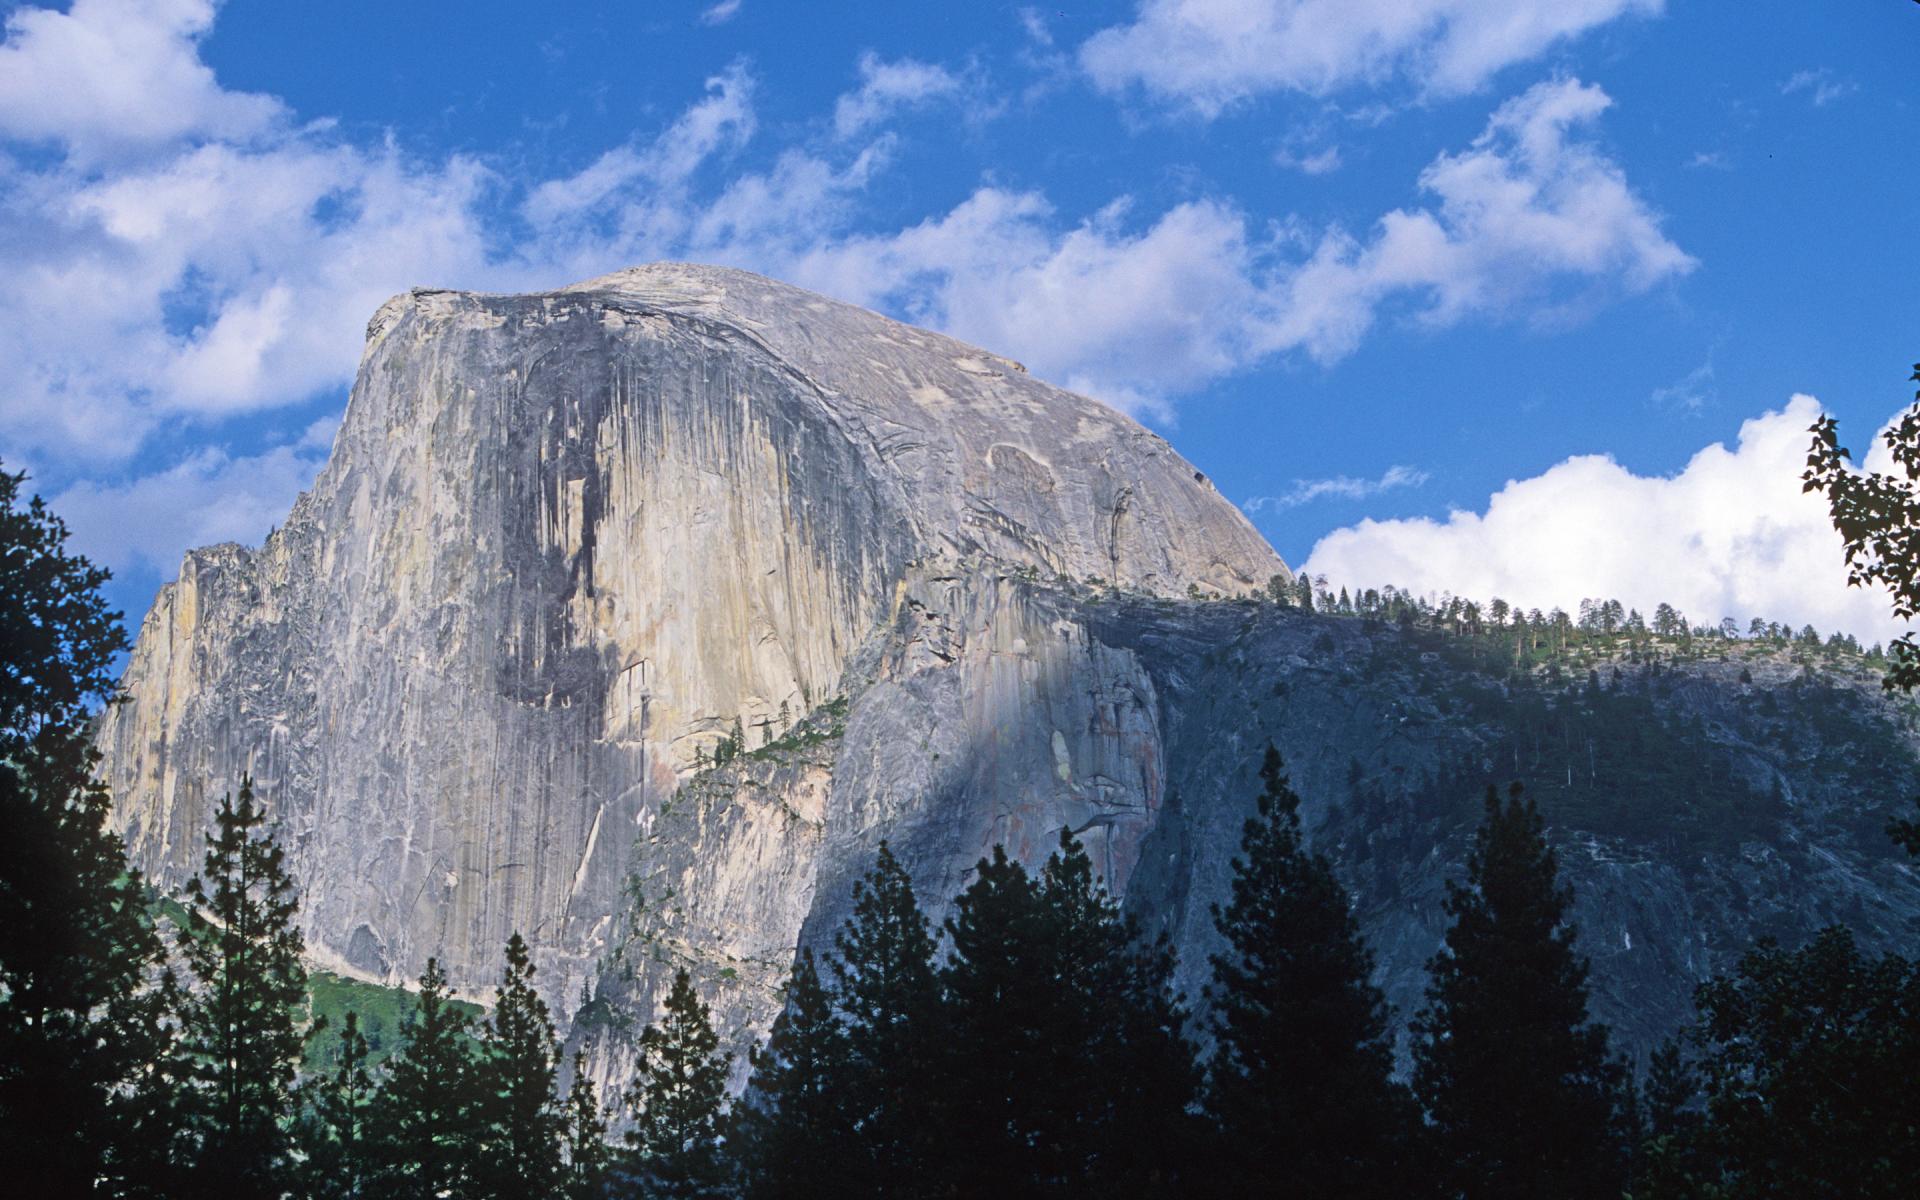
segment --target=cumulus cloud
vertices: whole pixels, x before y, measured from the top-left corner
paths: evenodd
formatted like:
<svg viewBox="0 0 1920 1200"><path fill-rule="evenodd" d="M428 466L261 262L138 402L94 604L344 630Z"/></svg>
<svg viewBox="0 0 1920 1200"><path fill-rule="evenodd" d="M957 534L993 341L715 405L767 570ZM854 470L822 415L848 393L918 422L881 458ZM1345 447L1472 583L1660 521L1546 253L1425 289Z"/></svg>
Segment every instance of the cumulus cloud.
<svg viewBox="0 0 1920 1200"><path fill-rule="evenodd" d="M1523 305L1537 321L1567 312L1583 297L1552 294L1554 284L1641 291L1694 268L1696 262L1661 233L1657 217L1630 188L1623 171L1594 145L1573 136L1612 104L1601 88L1569 79L1539 84L1501 105L1468 150L1440 156L1421 173L1420 187L1436 199L1435 207L1389 212L1365 242L1336 232L1321 240L1310 260L1286 280L1266 337L1274 348L1301 347L1323 361L1349 354L1373 322L1381 303L1396 294L1424 298L1419 318L1432 326L1452 323L1471 313L1509 311Z"/></svg>
<svg viewBox="0 0 1920 1200"><path fill-rule="evenodd" d="M1756 616L1880 641L1898 632L1883 594L1847 587L1842 548L1820 497L1801 493L1800 476L1818 403L1798 394L1786 406L1743 423L1735 446L1709 445L1673 477L1638 476L1605 455L1573 457L1530 479L1509 482L1480 512L1454 511L1446 519L1370 520L1328 535L1316 544L1302 569L1348 586L1392 586L1571 611L1583 598L1611 598L1649 614L1660 602L1671 603L1697 624L1732 617L1743 625ZM1867 467L1884 470L1887 464L1869 455Z"/></svg>
<svg viewBox="0 0 1920 1200"><path fill-rule="evenodd" d="M1292 91L1322 96L1356 85L1376 85L1403 78L1419 90L1443 95L1475 91L1503 67L1535 58L1557 44L1625 16L1661 13L1664 0L1142 0L1133 22L1096 33L1080 49L1080 62L1099 88L1115 93L1138 87L1153 97L1211 116L1240 101L1274 91Z"/></svg>
<svg viewBox="0 0 1920 1200"><path fill-rule="evenodd" d="M286 115L279 102L269 97L225 90L198 57L196 44L210 30L216 13L212 0L76 0L69 12L19 7L6 18L6 42L0 46L0 135L21 139L58 141L83 160L130 152L195 134L237 138L258 135Z"/></svg>
<svg viewBox="0 0 1920 1200"><path fill-rule="evenodd" d="M165 428L171 438L217 435L234 416L300 404L350 379L367 317L386 296L415 284L505 290L550 287L653 258L685 258L744 266L913 319L1026 361L1037 374L1135 412L1170 417L1172 399L1277 354L1300 351L1328 361L1350 352L1383 312L1441 325L1473 315L1532 316L1585 291L1638 290L1690 267L1612 162L1580 135L1608 103L1601 91L1568 80L1539 86L1501 107L1470 148L1438 157L1417 182L1430 204L1391 212L1362 237L1255 217L1225 198L1200 198L1148 212L1121 196L1087 216L1059 212L1043 193L985 184L946 210L876 232L863 217L896 143L885 114L965 89L953 72L908 60L863 59L861 85L836 108L834 135L740 164L758 132L753 74L739 64L717 73L679 116L558 177L520 184L473 158L413 159L388 142L355 142L325 123L299 123L275 101L223 91L198 56L213 8L185 1L81 0L69 14L16 11L0 55L40 65L127 53L132 72L178 103L170 116L103 157L109 117L131 101L84 69L65 108L0 81L0 138L52 140L61 152L0 161L0 353L15 369L0 381L0 441L11 458L112 478ZM188 498L239 482L246 449L178 462L154 474L153 488ZM284 472L319 459L296 453L262 462ZM179 548L201 534L182 521Z"/></svg>
<svg viewBox="0 0 1920 1200"><path fill-rule="evenodd" d="M888 62L869 52L858 61L861 81L858 89L839 98L835 106L834 125L838 137L847 138L859 135L898 111L956 96L962 89L961 79L942 67L909 58Z"/></svg>
<svg viewBox="0 0 1920 1200"><path fill-rule="evenodd" d="M1393 465L1378 478L1368 479L1346 476L1296 480L1288 491L1275 495L1250 497L1241 506L1250 513L1283 511L1329 497L1351 500L1365 499L1388 491L1423 486L1430 478L1429 473L1403 465Z"/></svg>

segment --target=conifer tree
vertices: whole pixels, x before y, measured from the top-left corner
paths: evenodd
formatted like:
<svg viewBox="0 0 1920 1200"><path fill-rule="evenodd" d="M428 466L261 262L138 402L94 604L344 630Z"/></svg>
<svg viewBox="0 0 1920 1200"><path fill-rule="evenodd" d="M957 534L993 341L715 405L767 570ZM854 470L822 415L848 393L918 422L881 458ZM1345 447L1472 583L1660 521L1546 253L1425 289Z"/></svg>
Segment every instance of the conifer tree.
<svg viewBox="0 0 1920 1200"><path fill-rule="evenodd" d="M1079 1040L1078 1017L1061 1006L1037 888L1023 867L996 844L991 857L978 862L973 883L959 896L944 927L953 949L942 973L947 1055L937 1084L946 1108L941 1127L947 1138L935 1170L959 1195L1026 1194L1058 1190L1081 1164L1073 1159L1077 1096L1057 1073Z"/></svg>
<svg viewBox="0 0 1920 1200"><path fill-rule="evenodd" d="M403 1045L387 1065L387 1076L374 1105L370 1142L376 1170L372 1194L397 1200L435 1200L439 1197L464 1194L469 1185L477 1126L473 1079L474 1068L467 1017L450 999L447 977L433 957L420 978L413 1021L405 1027Z"/></svg>
<svg viewBox="0 0 1920 1200"><path fill-rule="evenodd" d="M1431 963L1426 1008L1414 1024L1415 1087L1427 1110L1449 1181L1448 1193L1472 1200L1520 1200L1546 1196L1616 1200L1622 1189L1624 1162L1616 1115L1619 1067L1609 1059L1607 1030L1587 1020L1587 962L1575 954L1575 931L1566 914L1572 896L1558 883L1556 858L1546 842L1538 809L1515 785L1506 803L1489 787L1483 820L1469 857L1467 882L1450 885L1445 907L1452 920L1444 947Z"/></svg>
<svg viewBox="0 0 1920 1200"><path fill-rule="evenodd" d="M195 1177L210 1191L233 1197L278 1196L284 1184L294 1081L305 1037L298 1024L307 998L302 935L293 921L299 904L280 847L266 826L266 814L256 803L250 778L243 777L239 793L224 795L208 837L203 872L189 881L184 894L190 914L178 942L192 979L182 995L179 1018L190 1081L189 1118L193 1132L192 1160Z"/></svg>
<svg viewBox="0 0 1920 1200"><path fill-rule="evenodd" d="M835 938L834 994L846 1023L846 1120L855 1131L859 1152L858 1169L849 1172L849 1195L905 1198L924 1194L936 1185L927 1155L936 1127L934 1097L938 1085L927 1076L939 1045L940 993L934 965L934 940L907 873L883 841L873 870L853 887L853 914Z"/></svg>
<svg viewBox="0 0 1920 1200"><path fill-rule="evenodd" d="M646 1196L689 1200L723 1195L728 1173L721 1154L726 1088L732 1055L720 1053L709 1010L696 994L686 969L677 970L660 1022L650 1025L641 1033L639 1071L626 1096L632 1124L626 1135L628 1151L627 1173L639 1181Z"/></svg>
<svg viewBox="0 0 1920 1200"><path fill-rule="evenodd" d="M0 472L0 762L0 1161L8 1164L7 1183L22 1194L64 1196L101 1184L109 1192L129 1192L142 1179L158 1179L171 1137L170 1088L155 1087L155 1066L169 1059L166 999L158 982L162 943L148 916L144 883L127 866L122 842L106 825L111 799L90 774L98 759L88 732L91 706L113 696L113 659L128 645L118 617L99 595L109 573L66 551L67 528L37 497L20 504L23 475Z"/></svg>
<svg viewBox="0 0 1920 1200"><path fill-rule="evenodd" d="M749 1090L736 1111L733 1131L746 1178L746 1194L756 1200L825 1200L845 1195L850 1171L856 1164L845 1094L847 1063L846 1034L818 972L811 948L801 950L789 975L784 1007L772 1026L766 1046L754 1053Z"/></svg>
<svg viewBox="0 0 1920 1200"><path fill-rule="evenodd" d="M1371 980L1373 961L1329 860L1304 848L1298 806L1277 749L1269 744L1259 773L1263 784L1256 815L1245 823L1228 906L1213 913L1228 950L1213 957L1212 1024L1215 1042L1205 1107L1221 1139L1215 1162L1232 1190L1254 1189L1264 1182L1308 1195L1405 1197L1420 1173L1415 1158L1418 1115L1409 1092L1393 1080L1392 1038L1386 1002Z"/></svg>
<svg viewBox="0 0 1920 1200"><path fill-rule="evenodd" d="M348 1200L364 1195L367 1170L367 1131L375 1085L369 1065L369 1045L359 1029L357 1013L350 1010L345 1014L338 1040L338 1061L333 1071L309 1080L303 1089L304 1111L295 1133L302 1160L300 1176L304 1182L304 1194L314 1200Z"/></svg>
<svg viewBox="0 0 1920 1200"><path fill-rule="evenodd" d="M606 1141L608 1125L594 1082L587 1072L585 1053L576 1051L572 1064L572 1077L564 1107L563 1143L565 1152L565 1166L559 1193L563 1200L598 1200L603 1195L610 1161L610 1150Z"/></svg>
<svg viewBox="0 0 1920 1200"><path fill-rule="evenodd" d="M526 942L516 931L506 946L506 963L492 1012L486 1019L474 1073L478 1128L474 1168L474 1195L489 1200L513 1200L547 1195L556 1187L561 1173L561 1139L564 1117L555 1094L559 1047L548 1008L531 984L535 971Z"/></svg>
<svg viewBox="0 0 1920 1200"><path fill-rule="evenodd" d="M1058 1061L1054 1073L1073 1119L1066 1123L1073 1156L1082 1158L1085 1188L1102 1197L1184 1195L1198 1182L1193 1166L1197 1127L1189 1110L1200 1084L1192 1047L1184 1035L1186 1013L1172 986L1174 959L1164 937L1148 943L1096 876L1084 846L1065 828L1038 881L1042 949L1050 961L1059 1012L1050 1034Z"/></svg>

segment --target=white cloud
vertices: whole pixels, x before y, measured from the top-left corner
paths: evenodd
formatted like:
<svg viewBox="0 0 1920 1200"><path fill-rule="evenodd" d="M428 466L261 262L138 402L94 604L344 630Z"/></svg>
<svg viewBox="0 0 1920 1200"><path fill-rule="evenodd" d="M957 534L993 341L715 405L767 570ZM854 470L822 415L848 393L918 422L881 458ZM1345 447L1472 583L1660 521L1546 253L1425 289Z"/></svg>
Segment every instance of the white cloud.
<svg viewBox="0 0 1920 1200"><path fill-rule="evenodd" d="M69 524L74 546L93 561L121 573L146 568L171 578L186 549L230 541L256 544L269 529L284 520L298 494L312 483L330 445L333 422L318 422L295 443L252 456L232 457L224 448L203 448L166 471L118 483L80 482L48 500Z"/></svg>
<svg viewBox="0 0 1920 1200"><path fill-rule="evenodd" d="M1573 280L1588 287L1641 291L1691 270L1696 263L1661 233L1657 218L1630 188L1623 171L1592 144L1572 137L1574 129L1593 122L1612 102L1598 87L1564 79L1540 84L1500 106L1467 152L1441 155L1420 175L1420 186L1439 201L1434 209L1397 210L1382 217L1370 241L1362 242L1335 231L1321 241L1309 261L1285 280L1265 339L1269 348L1300 348L1325 361L1351 353L1387 299L1404 294L1425 299L1419 318L1430 325L1446 325L1473 313L1524 310L1541 323L1570 311L1578 300L1552 290Z"/></svg>
<svg viewBox="0 0 1920 1200"><path fill-rule="evenodd" d="M1784 408L1744 422L1735 446L1709 445L1672 477L1637 476L1606 455L1573 457L1530 479L1509 482L1480 512L1453 511L1445 520L1367 521L1325 536L1313 549L1302 569L1349 586L1394 586L1571 611L1582 598L1613 598L1646 613L1666 601L1700 624L1731 616L1743 625L1755 616L1880 640L1898 631L1882 594L1847 587L1841 544L1820 496L1802 494L1800 476L1818 403L1798 394ZM1868 466L1886 469L1870 455Z"/></svg>
<svg viewBox="0 0 1920 1200"><path fill-rule="evenodd" d="M1784 96L1805 92L1815 107L1823 107L1832 102L1858 91L1858 84L1852 80L1836 77L1830 69L1824 68L1798 71L1782 84L1780 90Z"/></svg>
<svg viewBox="0 0 1920 1200"><path fill-rule="evenodd" d="M0 159L0 359L19 365L0 381L0 446L76 474L107 471L135 456L161 426L192 422L212 431L236 415L296 404L350 379L367 317L385 297L414 284L513 291L559 285L653 258L686 258L742 266L897 313L1026 361L1037 374L1133 411L1169 416L1171 399L1273 355L1298 350L1328 361L1350 351L1385 306L1411 308L1427 323L1536 313L1571 286L1636 290L1692 264L1664 238L1615 165L1571 132L1607 105L1603 93L1571 82L1543 85L1502 107L1469 150L1437 158L1419 180L1435 206L1389 213L1365 241L1332 229L1314 243L1294 222L1258 223L1230 201L1208 197L1141 214L1122 196L1086 218L1058 213L1043 194L983 185L952 207L900 228L861 232L861 215L896 141L876 129L890 106L929 100L966 85L939 67L864 59L862 86L835 115L849 136L785 149L752 171L733 165L757 133L753 76L739 64L718 74L678 118L560 177L519 187L471 158L417 161L389 144L355 144L324 123L298 125L276 107L237 124L197 54L211 9L190 5L136 9L90 0L63 17L71 43L128 37L162 58L146 74L176 80L203 113L131 157L91 160L72 147L54 162ZM41 53L39 10L23 10L0 54ZM196 457L159 475L178 494L185 480L240 482ZM0 106L0 129L19 129L29 108ZM145 34L85 24L145 19ZM102 112L107 102L79 99L74 113Z"/></svg>
<svg viewBox="0 0 1920 1200"><path fill-rule="evenodd" d="M1402 465L1393 465L1375 480L1346 476L1307 480L1295 480L1292 488L1282 494L1252 497L1243 502L1242 508L1251 513L1283 511L1327 497L1351 500L1365 499L1388 491L1423 486L1430 477L1427 472Z"/></svg>
<svg viewBox="0 0 1920 1200"><path fill-rule="evenodd" d="M1663 0L1142 0L1134 22L1095 33L1080 49L1081 64L1101 89L1119 93L1134 87L1209 117L1240 101L1277 90L1326 95L1355 85L1377 85L1403 77L1419 90L1452 95L1477 89L1504 67L1535 58L1557 44L1627 15L1655 15L1663 10Z"/></svg>
<svg viewBox="0 0 1920 1200"><path fill-rule="evenodd" d="M843 139L859 135L897 111L956 96L962 88L961 79L939 66L908 58L887 62L868 52L859 61L860 87L855 91L841 96L836 103L834 121L835 133Z"/></svg>
<svg viewBox="0 0 1920 1200"><path fill-rule="evenodd" d="M701 23L711 26L716 26L730 21L741 10L742 0L720 0L703 10L700 16Z"/></svg>
<svg viewBox="0 0 1920 1200"><path fill-rule="evenodd" d="M6 43L0 46L0 135L21 139L58 141L83 160L128 152L195 134L238 138L258 135L285 115L280 103L270 97L226 91L198 58L197 43L211 28L215 5L208 0L76 0L70 12L20 7L6 17Z"/></svg>
<svg viewBox="0 0 1920 1200"><path fill-rule="evenodd" d="M1283 148L1275 154L1275 162L1280 166L1296 170L1310 176L1320 176L1338 170L1342 164L1340 148L1336 145L1330 145L1314 152L1297 152L1289 148Z"/></svg>
<svg viewBox="0 0 1920 1200"><path fill-rule="evenodd" d="M1655 405L1678 409L1692 415L1697 415L1717 398L1714 364L1710 355L1707 360L1673 383L1653 390L1650 398Z"/></svg>

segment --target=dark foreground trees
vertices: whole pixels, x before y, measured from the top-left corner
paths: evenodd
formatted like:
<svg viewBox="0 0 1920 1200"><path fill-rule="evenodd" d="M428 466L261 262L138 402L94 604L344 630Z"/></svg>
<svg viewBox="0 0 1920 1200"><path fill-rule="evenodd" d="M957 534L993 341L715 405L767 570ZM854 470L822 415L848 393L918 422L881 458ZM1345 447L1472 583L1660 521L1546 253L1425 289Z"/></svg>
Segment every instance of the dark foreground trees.
<svg viewBox="0 0 1920 1200"><path fill-rule="evenodd" d="M1794 952L1765 940L1743 957L1735 971L1699 989L1700 1022L1693 1034L1701 1109L1666 1103L1682 1117L1653 1132L1642 1195L1661 1199L1712 1195L1730 1200L1843 1195L1864 1200L1911 1196L1920 1172L1920 1022L1920 967L1895 954L1874 958L1861 954L1850 935L1835 926Z"/></svg>
<svg viewBox="0 0 1920 1200"><path fill-rule="evenodd" d="M1609 1058L1607 1031L1587 1020L1586 961L1577 955L1567 911L1572 897L1558 882L1556 858L1546 842L1538 810L1516 787L1504 802L1490 787L1463 884L1450 885L1445 908L1453 920L1443 949L1432 962L1426 1007L1414 1024L1414 1084L1428 1115L1448 1193L1472 1200L1525 1200L1540 1196L1618 1198L1625 1180L1624 1134L1616 1107L1622 1094L1621 1068Z"/></svg>
<svg viewBox="0 0 1920 1200"><path fill-rule="evenodd" d="M1246 1195L1272 1185L1307 1195L1406 1197L1426 1175L1418 1110L1408 1089L1393 1079L1393 1039L1385 1000L1371 981L1373 962L1330 861L1304 847L1297 805L1277 749L1269 745L1260 772L1263 787L1256 816L1246 822L1227 907L1215 909L1215 922L1229 949L1213 958L1212 1023L1215 1045L1205 1106L1221 1137L1215 1161L1221 1190Z"/></svg>
<svg viewBox="0 0 1920 1200"><path fill-rule="evenodd" d="M7 1164L7 1186L25 1195L84 1195L103 1179L116 1188L159 1177L170 1130L153 1066L166 1057L163 993L156 978L163 946L146 909L143 883L128 869L121 841L107 826L110 804L106 790L88 776L97 758L87 734L90 708L112 694L112 659L127 646L124 631L98 594L107 573L66 550L66 526L37 498L23 499L24 476L0 471L0 747L0 1161Z"/></svg>

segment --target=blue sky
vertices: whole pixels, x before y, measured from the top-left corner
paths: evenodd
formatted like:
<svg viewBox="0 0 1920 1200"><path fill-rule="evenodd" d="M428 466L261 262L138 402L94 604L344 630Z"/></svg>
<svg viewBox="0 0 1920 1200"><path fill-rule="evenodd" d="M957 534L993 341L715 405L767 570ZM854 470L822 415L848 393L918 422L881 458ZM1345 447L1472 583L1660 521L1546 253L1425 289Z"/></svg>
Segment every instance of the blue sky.
<svg viewBox="0 0 1920 1200"><path fill-rule="evenodd" d="M1588 594L1678 604L1698 621L1758 615L1884 636L1880 601L1842 588L1837 544L1793 479L1813 412L1830 409L1857 448L1906 401L1920 344L1920 243L1912 234L1920 6L1900 0L1831 4L1654 0L1160 0L1079 6L735 3L415 4L81 0L70 7L8 6L0 66L0 297L0 454L67 512L79 545L118 573L113 596L135 618L190 544L261 538L323 462L371 310L406 286L543 289L658 257L718 261L756 269L973 340L1141 416L1207 472L1292 562L1336 577L1571 607Z"/></svg>

